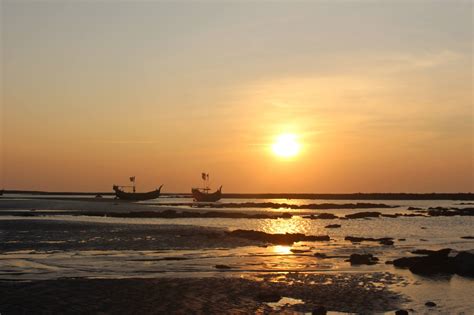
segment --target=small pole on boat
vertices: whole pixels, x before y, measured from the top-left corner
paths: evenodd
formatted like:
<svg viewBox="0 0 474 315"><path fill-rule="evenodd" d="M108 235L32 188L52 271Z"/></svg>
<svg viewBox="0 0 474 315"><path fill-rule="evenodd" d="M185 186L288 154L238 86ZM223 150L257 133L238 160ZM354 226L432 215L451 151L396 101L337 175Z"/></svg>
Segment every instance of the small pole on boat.
<svg viewBox="0 0 474 315"><path fill-rule="evenodd" d="M130 180L133 184L133 193L137 192L136 191L136 186L135 188L136 182L136 178L137 177L134 176L130 177Z"/></svg>

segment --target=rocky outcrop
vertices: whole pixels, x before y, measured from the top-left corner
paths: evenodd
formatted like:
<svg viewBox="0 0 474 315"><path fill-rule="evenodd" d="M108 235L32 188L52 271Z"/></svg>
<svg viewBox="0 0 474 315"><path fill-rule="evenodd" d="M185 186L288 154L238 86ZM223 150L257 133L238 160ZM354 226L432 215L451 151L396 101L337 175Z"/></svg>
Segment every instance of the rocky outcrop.
<svg viewBox="0 0 474 315"><path fill-rule="evenodd" d="M368 265L372 265L377 263L379 259L371 254L351 254L349 260L348 260L351 264L352 265L361 265L363 264Z"/></svg>
<svg viewBox="0 0 474 315"><path fill-rule="evenodd" d="M393 238L388 237L382 238L369 238L361 237L347 236L346 235L345 240L351 241L353 243L359 243L365 241L375 242L379 242L382 245L394 245Z"/></svg>
<svg viewBox="0 0 474 315"><path fill-rule="evenodd" d="M307 235L301 233L289 234L291 233L281 234L271 234L259 231L247 230L236 230L225 233L229 236L243 238L267 243L283 245L290 245L296 242L303 241L330 241L330 237L327 235L322 235L318 236L312 235L307 236Z"/></svg>
<svg viewBox="0 0 474 315"><path fill-rule="evenodd" d="M349 214L345 216L348 219L352 219L369 218L373 218L380 217L381 213L379 212L357 212L359 213Z"/></svg>
<svg viewBox="0 0 474 315"><path fill-rule="evenodd" d="M394 266L401 268L408 268L412 273L427 276L438 274L457 274L461 276L474 277L474 253L468 251L464 251L454 254L452 249L447 248L438 251L424 250L418 250L412 252L414 253L423 255L425 256L407 257L400 258L393 261Z"/></svg>

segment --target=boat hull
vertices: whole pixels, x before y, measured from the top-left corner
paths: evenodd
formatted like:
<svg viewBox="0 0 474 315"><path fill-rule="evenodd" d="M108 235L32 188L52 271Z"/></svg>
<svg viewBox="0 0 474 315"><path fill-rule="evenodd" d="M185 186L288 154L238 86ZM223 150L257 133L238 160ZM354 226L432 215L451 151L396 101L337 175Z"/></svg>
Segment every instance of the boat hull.
<svg viewBox="0 0 474 315"><path fill-rule="evenodd" d="M220 200L222 196L221 189L220 187L216 192L212 193L204 193L199 190L200 189L194 188L192 190L192 194L195 201L202 202L214 202Z"/></svg>
<svg viewBox="0 0 474 315"><path fill-rule="evenodd" d="M117 198L122 200L137 201L149 200L159 198L161 191L161 186L156 190L148 192L140 193L132 193L126 192L122 190L116 186L113 187Z"/></svg>

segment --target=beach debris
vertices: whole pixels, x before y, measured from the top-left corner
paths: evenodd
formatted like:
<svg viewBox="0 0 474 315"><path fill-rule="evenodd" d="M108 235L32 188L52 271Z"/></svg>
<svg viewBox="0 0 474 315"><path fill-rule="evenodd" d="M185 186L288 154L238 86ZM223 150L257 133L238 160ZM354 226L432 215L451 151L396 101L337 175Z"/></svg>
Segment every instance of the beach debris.
<svg viewBox="0 0 474 315"><path fill-rule="evenodd" d="M433 307L437 306L437 304L431 301L427 301L425 304L425 306L429 307Z"/></svg>
<svg viewBox="0 0 474 315"><path fill-rule="evenodd" d="M271 234L259 231L249 230L239 230L241 229L228 232L225 233L229 236L242 238L274 244L281 245L290 245L296 242L305 241L330 241L330 237L327 235L322 235L318 236L314 235L306 235L301 233L297 233L291 234L292 233L280 234Z"/></svg>
<svg viewBox="0 0 474 315"><path fill-rule="evenodd" d="M376 264L379 259L371 254L351 254L349 260L346 261L348 261L352 264L350 265L360 265L364 264L367 265L371 265Z"/></svg>
<svg viewBox="0 0 474 315"><path fill-rule="evenodd" d="M325 226L325 228L341 228L341 225L339 224L332 224Z"/></svg>
<svg viewBox="0 0 474 315"><path fill-rule="evenodd" d="M316 306L313 310L311 314L314 315L326 315L327 313L327 309L323 306Z"/></svg>
<svg viewBox="0 0 474 315"><path fill-rule="evenodd" d="M474 277L474 253L467 251L462 251L454 255L452 249L447 248L438 251L422 250L413 251L413 253L425 256L409 257L405 257L394 260L394 266L401 268L408 268L412 273L422 275L428 276L436 274L457 274L461 276Z"/></svg>
<svg viewBox="0 0 474 315"><path fill-rule="evenodd" d="M216 267L214 268L219 269L231 269L233 268L227 265L219 264L218 264L214 266Z"/></svg>

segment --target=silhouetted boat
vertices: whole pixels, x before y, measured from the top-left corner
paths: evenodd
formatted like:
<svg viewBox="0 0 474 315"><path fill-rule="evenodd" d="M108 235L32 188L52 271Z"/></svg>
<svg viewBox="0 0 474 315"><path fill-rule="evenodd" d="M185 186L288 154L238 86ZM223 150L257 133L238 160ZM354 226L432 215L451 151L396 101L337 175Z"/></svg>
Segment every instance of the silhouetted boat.
<svg viewBox="0 0 474 315"><path fill-rule="evenodd" d="M194 201L203 202L214 202L220 200L222 195L221 191L222 189L222 185L219 189L212 193L209 193L210 189L209 186L209 174L205 173L202 173L202 178L204 182L204 187L206 188L192 188L192 193L194 200Z"/></svg>
<svg viewBox="0 0 474 315"><path fill-rule="evenodd" d="M159 198L161 189L163 185L162 185L157 189L153 191L141 193L133 192L126 192L122 190L119 186L115 185L114 184L113 188L114 192L115 190L116 198L124 200L137 201L147 200Z"/></svg>
<svg viewBox="0 0 474 315"><path fill-rule="evenodd" d="M204 202L214 202L220 200L221 198L222 192L221 194L222 185L218 190L212 193L207 192L209 189L192 188L192 194L195 201Z"/></svg>

